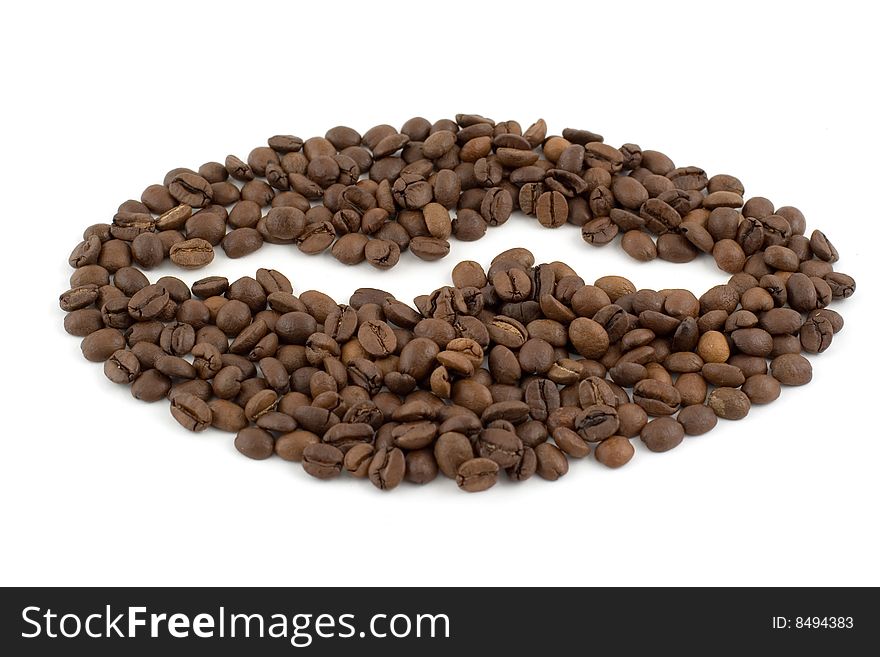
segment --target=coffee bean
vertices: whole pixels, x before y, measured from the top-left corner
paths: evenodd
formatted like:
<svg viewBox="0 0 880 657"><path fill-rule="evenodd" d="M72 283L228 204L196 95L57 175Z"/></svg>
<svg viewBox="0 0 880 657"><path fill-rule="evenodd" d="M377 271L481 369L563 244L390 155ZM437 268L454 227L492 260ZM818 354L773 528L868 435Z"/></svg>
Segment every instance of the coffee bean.
<svg viewBox="0 0 880 657"><path fill-rule="evenodd" d="M317 435L307 431L297 429L291 432L279 436L275 443L275 453L283 459L289 461L302 462L304 450L310 445L316 445L320 443L320 439ZM349 452L355 451L355 447L363 447L370 448L368 453L372 454L372 446L363 443L353 447ZM357 451L352 458L357 459ZM366 476L365 470L361 476Z"/></svg>
<svg viewBox="0 0 880 657"><path fill-rule="evenodd" d="M512 467L521 459L523 447L522 442L515 433L501 429L488 428L481 432L478 442L478 449L480 457L492 459L502 468Z"/></svg>
<svg viewBox="0 0 880 657"><path fill-rule="evenodd" d="M125 348L125 339L121 331L115 328L102 328L87 335L81 342L81 349L84 357L88 360L94 362L102 362L108 360L118 351Z"/></svg>
<svg viewBox="0 0 880 657"><path fill-rule="evenodd" d="M156 369L149 369L142 372L132 384L131 391L133 397L142 401L153 402L164 399L171 387L171 382L170 378Z"/></svg>
<svg viewBox="0 0 880 657"><path fill-rule="evenodd" d="M569 338L576 351L583 357L593 359L602 357L608 349L610 341L608 334L603 326L594 320L584 317L577 317L569 326Z"/></svg>
<svg viewBox="0 0 880 657"><path fill-rule="evenodd" d="M648 449L654 452L664 452L672 449L678 446L682 441L685 434L685 430L682 424L675 419L670 417L659 417L648 422L642 430L640 435L642 441Z"/></svg>
<svg viewBox="0 0 880 657"><path fill-rule="evenodd" d="M178 201L192 207L204 207L210 204L213 197L213 191L209 182L200 176L193 173L183 172L173 177L168 186L169 193Z"/></svg>
<svg viewBox="0 0 880 657"><path fill-rule="evenodd" d="M212 424L212 411L206 402L199 398L191 394L182 394L174 397L171 404L171 412L174 418L184 427L192 431L202 431Z"/></svg>
<svg viewBox="0 0 880 657"><path fill-rule="evenodd" d="M405 475L406 465L404 454L400 449L382 447L377 450L368 467L368 476L371 482L378 488L382 490L391 490L397 487L402 481Z"/></svg>
<svg viewBox="0 0 880 657"><path fill-rule="evenodd" d="M412 237L409 247L412 254L421 259L427 261L434 261L443 258L449 253L450 247L449 243L444 239L434 237L422 236Z"/></svg>
<svg viewBox="0 0 880 657"><path fill-rule="evenodd" d="M550 481L554 481L568 473L568 462L564 453L557 447L549 443L542 443L534 449L537 461L536 468L537 474L543 478Z"/></svg>
<svg viewBox="0 0 880 657"><path fill-rule="evenodd" d="M140 321L152 319L159 316L161 312L165 309L170 299L168 291L164 287L154 284L143 288L134 294L128 302L128 312L135 320Z"/></svg>
<svg viewBox="0 0 880 657"><path fill-rule="evenodd" d="M712 391L709 395L707 402L708 406L713 410L718 417L725 419L737 420L743 418L747 415L750 408L750 402L748 397L745 393L738 389L729 387L720 387Z"/></svg>
<svg viewBox="0 0 880 657"><path fill-rule="evenodd" d="M625 232L621 242L621 246L625 252L633 258L641 262L647 262L657 258L657 249L654 240L646 233L638 229L632 229Z"/></svg>
<svg viewBox="0 0 880 657"><path fill-rule="evenodd" d="M115 351L104 363L104 372L108 379L115 383L124 384L130 384L138 377L141 371L140 363L136 356L130 350L120 349Z"/></svg>
<svg viewBox="0 0 880 657"><path fill-rule="evenodd" d="M650 379L637 382L633 389L633 401L640 406L650 415L660 416L674 414L681 403L681 395L675 387L667 383Z"/></svg>
<svg viewBox="0 0 880 657"><path fill-rule="evenodd" d="M405 455L405 479L413 483L420 484L425 484L434 480L438 473L438 466L432 451L430 448L425 448L409 452Z"/></svg>
<svg viewBox="0 0 880 657"><path fill-rule="evenodd" d="M547 191L540 195L537 200L535 207L535 212L541 225L547 228L557 228L565 224L568 218L569 210L568 204L564 195L557 191Z"/></svg>
<svg viewBox="0 0 880 657"><path fill-rule="evenodd" d="M437 425L431 422L425 421L414 421L399 423L391 432L394 444L398 447L410 450L420 449L432 444L437 433Z"/></svg>
<svg viewBox="0 0 880 657"><path fill-rule="evenodd" d="M619 435L614 435L600 442L597 446L595 452L596 459L605 466L612 468L617 468L623 466L631 460L635 451L630 441L625 436Z"/></svg>
<svg viewBox="0 0 880 657"><path fill-rule="evenodd" d="M770 371L772 376L783 385L789 385L794 386L808 384L812 378L812 368L810 362L805 358L799 354L783 354L773 359L770 364Z"/></svg>
<svg viewBox="0 0 880 657"><path fill-rule="evenodd" d="M375 452L373 445L366 443L358 443L350 448L345 454L343 462L344 468L353 476L357 478L366 478Z"/></svg>
<svg viewBox="0 0 880 657"><path fill-rule="evenodd" d="M573 430L566 427L558 427L552 434L553 439L559 449L572 458L583 458L590 454L590 447L588 442L578 433Z"/></svg>
<svg viewBox="0 0 880 657"><path fill-rule="evenodd" d="M358 330L357 337L362 347L370 354L374 356L381 357L387 356L392 353L397 349L397 342L395 334L387 324L380 321L370 320L361 324Z"/></svg>
<svg viewBox="0 0 880 657"><path fill-rule="evenodd" d="M367 261L373 266L379 269L387 269L396 265L400 257L400 247L395 242L382 239L372 239L364 246L364 254Z"/></svg>
<svg viewBox="0 0 880 657"><path fill-rule="evenodd" d="M800 329L800 341L804 351L815 354L824 352L831 344L834 330L830 320L821 315L811 314L803 324Z"/></svg>
<svg viewBox="0 0 880 657"><path fill-rule="evenodd" d="M462 463L457 472L456 479L459 488L467 492L480 492L488 489L495 485L499 469L499 465L494 461L490 459L480 457L471 459Z"/></svg>
<svg viewBox="0 0 880 657"><path fill-rule="evenodd" d="M741 389L748 397L751 403L764 404L769 403L775 400L779 397L781 391L779 381L768 374L753 374L747 378Z"/></svg>
<svg viewBox="0 0 880 657"><path fill-rule="evenodd" d="M233 402L226 399L214 399L208 403L212 416L212 426L222 431L233 432L237 432L249 425L243 408Z"/></svg>
<svg viewBox="0 0 880 657"><path fill-rule="evenodd" d="M322 443L308 444L302 451L302 459L303 469L312 476L321 479L329 479L337 476L340 474L344 457L342 452L337 448L331 445Z"/></svg>
<svg viewBox="0 0 880 657"><path fill-rule="evenodd" d="M625 403L617 406L618 419L619 425L617 430L618 434L624 437L629 438L637 436L648 420L648 416L645 410L640 406L634 403Z"/></svg>
<svg viewBox="0 0 880 657"><path fill-rule="evenodd" d="M708 432L716 426L717 422L717 416L713 409L700 403L687 406L681 410L676 419L682 426L686 435L692 436L701 435Z"/></svg>

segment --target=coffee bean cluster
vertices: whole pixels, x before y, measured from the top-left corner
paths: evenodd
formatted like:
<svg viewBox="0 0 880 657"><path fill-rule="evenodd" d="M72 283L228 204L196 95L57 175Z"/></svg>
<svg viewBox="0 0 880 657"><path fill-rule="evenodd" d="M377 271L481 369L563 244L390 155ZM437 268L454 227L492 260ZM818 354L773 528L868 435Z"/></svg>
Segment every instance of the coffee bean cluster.
<svg viewBox="0 0 880 657"><path fill-rule="evenodd" d="M327 480L345 472L389 491L403 482L426 483L443 474L467 491L485 491L504 473L513 481L564 476L571 460L589 457L613 469L631 460L635 436L651 451L664 452L715 427L718 419L737 420L779 397L782 386L800 386L812 380L811 363L801 353L823 353L843 326L841 315L825 306L854 292L854 279L833 269L839 253L820 230L807 237L805 217L795 206L776 207L766 197L745 198L742 182L729 174L710 176L696 166L677 167L665 154L627 143L615 149L596 133L574 128L549 137L543 119L524 130L516 121L495 122L479 115L459 115L453 120L410 119L400 129L380 124L362 135L350 127L334 127L323 137L274 136L243 159L234 156L193 169L177 168L120 207L110 222L89 226L70 256L70 288L59 297L67 333L81 337L83 356L103 364L105 375L143 401L169 400L174 419L193 432L212 427L235 434L235 447L251 459L275 457L301 463L307 474ZM474 260L457 263L451 283L406 304L387 291L361 287L343 305L314 289L295 294L289 278L269 268L231 282L216 275L187 284L167 275L151 283L143 272L166 259L191 270L212 262L218 245L229 258L243 257L267 242L291 245L308 255L328 251L343 264L392 268L406 252L428 261L448 255L450 238L476 240L519 210L551 230L569 223L580 228L582 240L597 247L619 239L624 251L635 259L686 262L706 253L732 278L697 297L687 289L639 290L623 276L605 276L588 284L565 262L540 263L523 247L502 252L485 268Z"/></svg>

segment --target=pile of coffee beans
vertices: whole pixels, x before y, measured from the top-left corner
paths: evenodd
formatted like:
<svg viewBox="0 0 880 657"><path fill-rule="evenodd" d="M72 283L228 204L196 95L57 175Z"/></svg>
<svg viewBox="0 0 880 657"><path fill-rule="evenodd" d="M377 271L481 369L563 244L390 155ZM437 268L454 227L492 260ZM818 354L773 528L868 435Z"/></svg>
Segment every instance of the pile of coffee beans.
<svg viewBox="0 0 880 657"><path fill-rule="evenodd" d="M813 375L806 354L824 353L844 322L827 304L854 293L854 279L833 269L839 253L820 230L806 237L806 221L799 209L744 195L743 183L731 174L709 176L697 166L678 167L665 154L629 143L615 148L594 132L570 128L549 137L543 119L529 126L464 114L435 122L413 117L400 128L380 124L362 135L350 127L334 127L323 137L274 136L246 157L173 170L136 199L123 202L110 222L89 226L70 256L70 288L59 297L67 333L81 337L84 357L103 364L105 375L143 401L169 400L173 418L192 432L212 427L235 434L235 448L253 460L274 456L299 463L309 475L326 480L347 473L389 491L405 481L424 484L444 474L468 492L493 487L502 471L514 482L538 476L552 481L567 473L570 459L593 458L608 467L621 467L633 457L635 436L651 451L666 451L715 427L718 419L740 420L756 405L775 401L784 386L806 385ZM327 251L343 264L392 268L406 252L427 261L448 255L451 239L476 240L519 210L551 230L572 223L594 247L619 239L624 251L635 259L687 262L707 253L732 278L698 296L685 289L640 290L621 276L604 276L589 284L564 262L537 264L528 249L516 248L497 255L486 268L476 261L459 262L452 270L452 283L405 303L387 291L362 287L343 304L316 290L295 293L289 278L268 268L234 281L214 275L191 284L166 275L151 283L143 272L169 259L186 270L208 265L218 246L232 259L252 253L264 243L287 244L312 255Z"/></svg>

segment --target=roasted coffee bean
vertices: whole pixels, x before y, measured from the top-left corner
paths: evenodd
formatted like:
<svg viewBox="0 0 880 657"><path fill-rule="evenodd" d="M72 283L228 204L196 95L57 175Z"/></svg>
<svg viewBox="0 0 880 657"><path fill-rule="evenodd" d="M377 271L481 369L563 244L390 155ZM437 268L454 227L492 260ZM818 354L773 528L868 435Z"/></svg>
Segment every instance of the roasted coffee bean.
<svg viewBox="0 0 880 657"><path fill-rule="evenodd" d="M81 343L81 351L86 359L93 362L103 362L112 357L114 353L125 348L126 343L123 335L121 331L115 328L109 328L100 329L91 333L84 338Z"/></svg>
<svg viewBox="0 0 880 657"><path fill-rule="evenodd" d="M462 464L474 458L474 453L472 443L464 434L453 431L449 431L439 435L434 447L434 455L440 471L449 478L455 479Z"/></svg>
<svg viewBox="0 0 880 657"><path fill-rule="evenodd" d="M747 415L750 408L750 402L748 396L742 391L738 389L729 387L719 387L712 391L709 395L707 402L708 406L713 410L718 417L725 419L737 420L743 418Z"/></svg>
<svg viewBox="0 0 880 657"><path fill-rule="evenodd" d="M357 478L366 478L375 452L373 445L365 443L358 443L350 448L344 455L343 465L346 471L353 476Z"/></svg>
<svg viewBox="0 0 880 657"><path fill-rule="evenodd" d="M128 302L128 312L135 320L140 321L152 319L159 316L166 307L170 299L168 291L163 287L157 284L153 284L143 288L134 294Z"/></svg>
<svg viewBox="0 0 880 657"><path fill-rule="evenodd" d="M171 379L156 369L150 369L142 372L132 384L131 391L133 397L142 401L153 402L165 398L171 387Z"/></svg>
<svg viewBox="0 0 880 657"><path fill-rule="evenodd" d="M479 457L471 459L461 464L456 475L456 480L459 488L467 492L480 492L488 489L495 485L499 469L498 463L491 459Z"/></svg>
<svg viewBox="0 0 880 657"><path fill-rule="evenodd" d="M108 379L115 383L124 384L130 384L138 377L141 371L140 363L134 353L128 350L123 349L119 349L112 354L104 363L104 372Z"/></svg>
<svg viewBox="0 0 880 657"><path fill-rule="evenodd" d="M211 409L207 403L201 399L191 394L182 394L174 397L171 403L171 412L174 418L184 427L192 431L202 431L210 426L213 418Z"/></svg>
<svg viewBox="0 0 880 657"><path fill-rule="evenodd" d="M800 342L804 351L815 354L824 352L831 344L834 330L830 320L821 315L811 314L802 325L800 329Z"/></svg>
<svg viewBox="0 0 880 657"><path fill-rule="evenodd" d="M674 414L681 403L681 395L675 387L667 383L650 379L645 379L635 384L633 391L633 401L640 406L650 415L660 416Z"/></svg>
<svg viewBox="0 0 880 657"><path fill-rule="evenodd" d="M681 423L675 419L670 417L659 417L648 422L642 430L640 435L642 441L648 449L654 452L664 452L672 449L678 446L682 441L685 434L685 430Z"/></svg>
<svg viewBox="0 0 880 657"><path fill-rule="evenodd" d="M171 246L170 253L170 258L174 264L187 269L193 269L205 266L211 262L214 257L214 253L212 245L204 239L195 238L180 242Z"/></svg>
<svg viewBox="0 0 880 657"><path fill-rule="evenodd" d="M301 462L303 459L304 450L310 445L316 445L320 443L320 439L317 435L307 431L297 429L291 432L281 435L275 442L275 453L283 459L288 461ZM370 456L372 453L372 446L363 443L349 449L349 453L355 452L351 459L360 461L358 454L361 448L368 448ZM355 476L366 476L366 471L364 467L363 474Z"/></svg>
<svg viewBox="0 0 880 657"><path fill-rule="evenodd" d="M362 347L370 354L377 357L381 357L388 356L396 350L397 346L397 342L395 334L387 324L380 321L370 320L361 324L357 333L358 339Z"/></svg>
<svg viewBox="0 0 880 657"><path fill-rule="evenodd" d="M547 480L554 481L568 473L568 462L564 453L557 447L549 443L543 443L534 448L536 459L536 471L538 475Z"/></svg>
<svg viewBox="0 0 880 657"><path fill-rule="evenodd" d="M569 338L576 351L582 356L589 359L601 358L608 349L610 342L609 335L604 327L596 321L585 317L577 317L569 326Z"/></svg>
<svg viewBox="0 0 880 657"><path fill-rule="evenodd" d="M803 385L810 382L812 378L812 367L809 361L799 354L792 353L778 356L771 361L770 366L770 372L773 377L782 384L793 386Z"/></svg>
<svg viewBox="0 0 880 657"><path fill-rule="evenodd" d="M631 460L635 451L630 441L624 435L616 435L605 439L596 446L595 453L596 460L610 468L617 468L623 466Z"/></svg>
<svg viewBox="0 0 880 657"><path fill-rule="evenodd" d="M637 436L648 420L647 414L642 407L634 403L625 403L617 406L618 419L619 423L617 431L618 434L627 438L631 438Z"/></svg>
<svg viewBox="0 0 880 657"><path fill-rule="evenodd" d="M619 421L616 409L610 406L595 404L584 409L575 416L572 428L587 442L598 442L618 432Z"/></svg>
<svg viewBox="0 0 880 657"><path fill-rule="evenodd" d="M406 460L402 451L396 448L380 447L375 453L369 464L367 472L369 479L374 485L382 490L390 490L398 486L404 478L406 470Z"/></svg>
<svg viewBox="0 0 880 657"><path fill-rule="evenodd" d="M573 430L566 427L558 427L552 434L553 439L557 447L570 457L575 458L583 458L590 454L590 445L580 434Z"/></svg>
<svg viewBox="0 0 880 657"><path fill-rule="evenodd" d="M303 468L308 474L320 479L329 479L338 476L341 472L344 455L337 447L324 443L314 443L306 446L302 452L302 460Z"/></svg>
<svg viewBox="0 0 880 657"><path fill-rule="evenodd" d="M751 403L764 404L769 403L775 400L779 397L781 391L780 382L768 374L753 374L747 378L741 388L743 392L747 395Z"/></svg>
<svg viewBox="0 0 880 657"><path fill-rule="evenodd" d="M477 443L480 456L496 461L501 468L513 467L522 456L523 446L519 437L513 432L501 429L487 428L481 432Z"/></svg>
<svg viewBox="0 0 880 657"><path fill-rule="evenodd" d="M535 205L535 213L541 225L547 228L557 228L565 224L568 218L569 211L569 207L565 196L558 191L548 191L543 193L539 196Z"/></svg>
<svg viewBox="0 0 880 657"><path fill-rule="evenodd" d="M677 415L677 419L684 429L684 434L692 436L701 435L708 432L716 426L717 422L717 416L713 409L700 403L687 406Z"/></svg>
<svg viewBox="0 0 880 657"><path fill-rule="evenodd" d="M438 467L431 449L427 448L408 452L405 456L405 479L413 483L420 484L425 484L434 480L438 473Z"/></svg>

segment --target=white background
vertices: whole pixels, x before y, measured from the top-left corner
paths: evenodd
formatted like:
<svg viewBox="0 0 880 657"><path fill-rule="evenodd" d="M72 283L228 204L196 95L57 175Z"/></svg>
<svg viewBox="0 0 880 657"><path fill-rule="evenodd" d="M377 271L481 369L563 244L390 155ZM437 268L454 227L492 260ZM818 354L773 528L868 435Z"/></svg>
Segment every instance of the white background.
<svg viewBox="0 0 880 657"><path fill-rule="evenodd" d="M3 449L0 455L0 584L222 585L461 584L499 585L880 584L877 548L876 328L877 260L877 181L876 18L866 3L590 3L544 1L539 3L343 3L13 3L2 23L2 241ZM174 423L165 403L141 404L80 356L79 340L64 333L57 297L67 286L67 256L88 224L110 220L118 203L161 179L168 169L246 153L276 132L312 137L339 123L364 131L377 123L452 116L458 111L529 123L542 116L556 134L569 125L601 132L611 144L633 142L668 153L677 163L740 176L750 194L801 207L811 228L825 229L842 254L838 267L858 278L857 296L835 305L847 322L828 352L813 359L814 381L805 388L784 390L781 400L659 456L641 448L627 467L613 472L592 461L573 462L569 475L555 483L500 484L487 494L465 495L448 480L383 494L364 481L318 482L284 461L253 462L236 454L230 433L189 434ZM405 256L393 275L339 265L328 256L308 258L290 247L268 246L241 261L217 260L195 275L164 268L190 282L207 274L252 275L260 265L287 272L298 292L317 287L344 301L356 286L385 287L405 300L446 283L454 261L470 257L486 262L501 249L527 244L541 261L571 262L587 280L618 272L643 287L688 287L698 292L726 278L705 259L691 265L635 264L615 246L594 250L570 227L548 233L519 215L478 243L454 243L450 258L430 265Z"/></svg>

